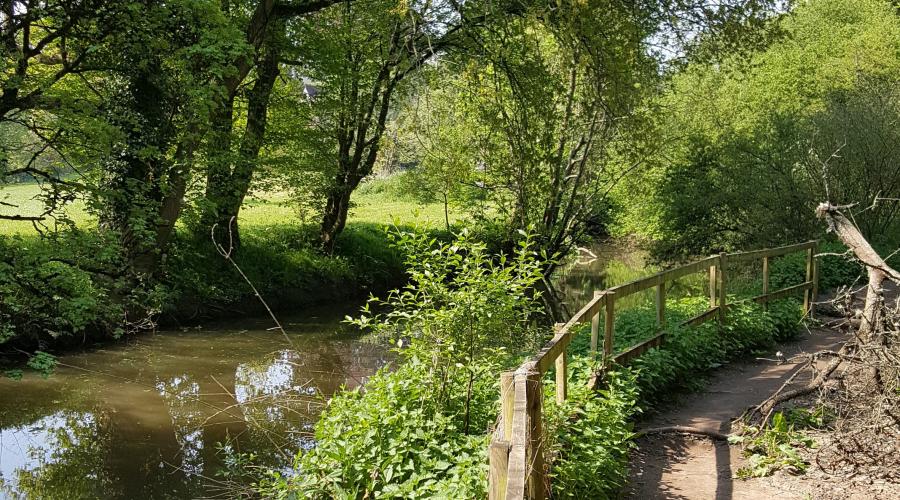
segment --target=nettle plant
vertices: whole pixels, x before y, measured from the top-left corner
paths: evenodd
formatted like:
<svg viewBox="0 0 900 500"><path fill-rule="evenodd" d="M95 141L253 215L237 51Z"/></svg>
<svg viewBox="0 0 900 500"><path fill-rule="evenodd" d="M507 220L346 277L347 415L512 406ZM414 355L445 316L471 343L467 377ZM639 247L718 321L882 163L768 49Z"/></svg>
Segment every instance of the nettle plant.
<svg viewBox="0 0 900 500"><path fill-rule="evenodd" d="M443 243L422 233L397 230L390 234L394 245L405 254L410 281L406 287L392 292L384 299L371 298L361 317L351 321L397 344L402 355L408 359L416 358L428 367L430 381L437 401L450 405L459 404L460 399L448 397L452 393L466 393L462 408L443 408L443 412L460 414L464 433L471 433L471 422L483 420L472 412L486 405L473 404L474 388L485 377L496 377L497 373L483 367L507 364L518 354L536 346L541 339L542 330L538 329L536 320L543 311L536 286L543 276L540 256L534 251L531 234L525 232L512 255L490 255L484 244L473 239L466 229L458 233L452 243ZM373 316L370 309L374 306L387 312Z"/></svg>

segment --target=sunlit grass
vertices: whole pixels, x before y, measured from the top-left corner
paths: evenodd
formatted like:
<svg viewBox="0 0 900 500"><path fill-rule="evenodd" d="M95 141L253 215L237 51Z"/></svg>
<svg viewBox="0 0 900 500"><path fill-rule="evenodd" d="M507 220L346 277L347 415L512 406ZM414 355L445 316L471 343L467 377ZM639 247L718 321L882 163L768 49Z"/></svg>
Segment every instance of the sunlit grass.
<svg viewBox="0 0 900 500"><path fill-rule="evenodd" d="M360 223L390 224L396 222L402 225L417 224L421 226L441 229L445 224L442 204L426 204L417 202L399 194L397 190L392 188L389 180L374 180L364 183L353 197L353 203L348 220L349 224ZM239 221L242 228L266 227L308 223L318 224L318 217L304 217L285 193L264 193L249 197L241 211ZM40 215L44 209L40 186L33 183L0 186L0 202L17 206L15 208L0 204L0 215ZM66 216L81 227L90 227L96 224L96 219L86 212L84 201L78 200L64 208ZM11 234L31 235L36 233L31 222L0 220L0 234ZM461 219L459 210L450 209L450 224Z"/></svg>
<svg viewBox="0 0 900 500"><path fill-rule="evenodd" d="M25 183L21 184L0 185L0 214L5 215L40 216L45 209L45 204L41 197L42 192L40 186L34 183ZM89 226L95 223L86 210L84 202L79 199L64 208L63 214L80 226ZM36 234L33 224L28 221L15 221L0 219L0 234L6 234L11 235L16 234L29 235Z"/></svg>

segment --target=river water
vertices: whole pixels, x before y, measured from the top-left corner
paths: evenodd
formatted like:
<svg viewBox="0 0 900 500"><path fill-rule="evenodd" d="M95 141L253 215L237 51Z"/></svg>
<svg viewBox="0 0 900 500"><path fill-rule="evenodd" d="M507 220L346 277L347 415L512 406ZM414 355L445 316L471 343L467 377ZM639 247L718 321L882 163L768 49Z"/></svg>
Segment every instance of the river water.
<svg viewBox="0 0 900 500"><path fill-rule="evenodd" d="M253 453L263 465L289 464L295 450L313 445L311 430L323 400L343 386L356 387L390 359L385 350L364 341L339 321L348 311L323 310L297 318L282 318L291 343L279 333L266 330L272 323L262 320L239 321L184 331L165 331L136 338L127 343L60 357L61 365L49 379L28 372L20 382L0 377L0 498L192 498L215 493L226 458L237 453Z"/></svg>
<svg viewBox="0 0 900 500"><path fill-rule="evenodd" d="M56 372L48 378L29 372L19 382L0 376L0 498L80 499L99 498L191 498L217 495L229 497L220 472L241 453L256 455L256 463L275 467L290 463L295 450L315 445L310 432L325 399L343 386L356 387L392 358L387 351L366 341L340 320L355 310L322 308L293 317L282 317L288 336L268 330L272 323L264 318L205 325L202 329L163 331L102 348L62 356ZM555 279L565 301L575 310L592 296L593 290L619 284L645 273L642 254L622 247L594 245L563 269Z"/></svg>

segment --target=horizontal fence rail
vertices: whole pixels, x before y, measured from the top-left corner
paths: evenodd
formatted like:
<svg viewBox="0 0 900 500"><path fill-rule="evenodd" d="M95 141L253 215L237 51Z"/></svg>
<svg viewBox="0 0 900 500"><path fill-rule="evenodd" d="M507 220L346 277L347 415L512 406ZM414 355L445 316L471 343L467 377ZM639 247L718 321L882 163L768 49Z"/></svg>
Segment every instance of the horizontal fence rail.
<svg viewBox="0 0 900 500"><path fill-rule="evenodd" d="M649 350L664 345L666 338L665 321L667 284L680 278L699 273L709 273L709 306L707 310L681 323L685 325L698 325L714 319L723 324L728 310L726 269L730 263L762 260L762 293L747 300L763 304L803 291L803 307L806 314L811 315L817 291L816 240L776 248L716 255L597 292L567 323L556 325L553 338L535 355L514 370L500 375L501 411L489 448L489 499L543 499L549 493L543 449L541 380L551 367L555 368L556 399L560 404L566 401L568 379L567 350L581 324L591 322L591 351L595 352L602 347L603 362L601 370L592 377L591 386L597 389L605 372L615 365L627 365ZM654 287L657 331L652 337L613 355L615 304L617 300ZM770 266L771 258L806 251L806 273L804 282L775 291L769 291ZM600 345L601 314L603 318L603 340Z"/></svg>

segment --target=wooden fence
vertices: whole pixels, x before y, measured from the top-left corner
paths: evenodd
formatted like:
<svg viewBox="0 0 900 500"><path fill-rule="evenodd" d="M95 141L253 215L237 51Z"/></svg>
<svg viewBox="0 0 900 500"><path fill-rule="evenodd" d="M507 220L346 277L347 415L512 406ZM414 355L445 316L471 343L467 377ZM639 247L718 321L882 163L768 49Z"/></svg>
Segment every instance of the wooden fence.
<svg viewBox="0 0 900 500"><path fill-rule="evenodd" d="M762 260L762 295L748 299L762 304L803 291L805 312L811 315L817 291L816 240L803 243L770 249L717 255L595 293L593 298L566 323L557 325L555 335L537 354L514 371L502 373L500 377L501 413L489 447L489 499L541 499L547 497L548 489L544 459L541 405L542 397L542 378L551 366L555 366L555 385L557 402L566 400L568 377L566 351L581 323L591 322L591 348L595 353L599 346L603 349L603 368L589 382L595 388L604 372L614 365L626 365L647 351L665 342L666 284L677 279L700 272L709 274L709 309L681 324L696 325L713 319L724 323L727 310L727 269L731 262ZM616 300L655 287L657 334L613 356L615 309ZM806 251L806 273L805 282L774 291L769 290L770 261L773 257ZM599 340L601 311L604 319L602 347Z"/></svg>

